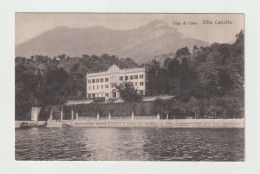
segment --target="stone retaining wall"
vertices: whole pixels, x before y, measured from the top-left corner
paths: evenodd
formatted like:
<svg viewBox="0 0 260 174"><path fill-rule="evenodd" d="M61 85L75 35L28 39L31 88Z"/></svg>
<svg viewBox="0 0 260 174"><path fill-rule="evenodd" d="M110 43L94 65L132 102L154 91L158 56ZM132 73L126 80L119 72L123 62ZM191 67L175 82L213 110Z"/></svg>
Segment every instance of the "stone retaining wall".
<svg viewBox="0 0 260 174"><path fill-rule="evenodd" d="M159 127L178 128L244 128L244 119L187 119L165 120L134 120L127 120L123 119L125 120L92 120L78 121L76 120L69 123L70 126L77 127Z"/></svg>

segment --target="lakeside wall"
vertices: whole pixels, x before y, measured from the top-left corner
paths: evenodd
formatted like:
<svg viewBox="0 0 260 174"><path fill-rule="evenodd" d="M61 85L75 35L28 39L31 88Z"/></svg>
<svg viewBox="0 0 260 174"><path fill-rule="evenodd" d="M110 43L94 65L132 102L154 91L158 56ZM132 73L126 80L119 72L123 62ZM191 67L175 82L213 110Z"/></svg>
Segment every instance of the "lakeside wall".
<svg viewBox="0 0 260 174"><path fill-rule="evenodd" d="M135 120L127 119L118 119L112 120L114 119L110 120L68 120L58 121L54 120L50 121L47 121L47 127L94 127L98 128L113 127L121 127L125 128L130 127L150 127L173 128L244 128L244 119L184 119L168 120L146 119L133 119ZM19 129L21 122L33 123L32 121L16 121L15 123L15 127ZM46 122L44 121L42 122L37 122L41 125L45 124Z"/></svg>
<svg viewBox="0 0 260 174"><path fill-rule="evenodd" d="M69 126L74 127L98 127L96 128L105 127L154 127L175 128L244 128L244 119L187 119L165 120L159 120L153 119L143 120L145 119L139 120L141 119L135 120L125 119L123 120L89 120L81 121L77 120L71 121L65 120L67 121L63 121L63 127ZM52 126L55 127L55 122L54 122ZM56 125L60 125L59 121ZM61 126L56 126L59 127Z"/></svg>

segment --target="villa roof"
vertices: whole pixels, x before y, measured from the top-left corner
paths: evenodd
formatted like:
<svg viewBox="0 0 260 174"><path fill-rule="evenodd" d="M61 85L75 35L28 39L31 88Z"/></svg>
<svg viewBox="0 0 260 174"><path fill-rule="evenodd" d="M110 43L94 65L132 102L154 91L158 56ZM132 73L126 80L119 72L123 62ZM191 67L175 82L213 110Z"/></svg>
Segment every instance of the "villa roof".
<svg viewBox="0 0 260 174"><path fill-rule="evenodd" d="M145 72L145 68L130 68L120 69L117 65L113 65L106 71L95 73L89 73L88 72L87 77L104 76L109 75L112 73L124 74L131 73L141 72Z"/></svg>

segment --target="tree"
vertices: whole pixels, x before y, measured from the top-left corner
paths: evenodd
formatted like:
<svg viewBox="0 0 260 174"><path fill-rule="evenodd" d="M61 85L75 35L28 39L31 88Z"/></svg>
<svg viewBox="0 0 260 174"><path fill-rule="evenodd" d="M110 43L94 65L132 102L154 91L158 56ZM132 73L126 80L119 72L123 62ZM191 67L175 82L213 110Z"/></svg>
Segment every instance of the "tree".
<svg viewBox="0 0 260 174"><path fill-rule="evenodd" d="M212 61L207 61L205 62L200 64L197 70L199 82L200 82L202 88L206 94L208 96L212 95L217 94L220 89L219 84L219 72L216 64Z"/></svg>
<svg viewBox="0 0 260 174"><path fill-rule="evenodd" d="M130 102L139 101L142 99L141 94L140 96L137 92L137 88L136 90L131 82L125 82L123 83L118 86L116 86L116 90L117 89L119 93L121 98L126 102Z"/></svg>
<svg viewBox="0 0 260 174"><path fill-rule="evenodd" d="M60 69L55 69L51 70L47 73L46 80L45 85L44 83L43 96L42 94L43 103L46 105L51 105L60 104L64 102L64 95L63 97L64 92L65 84L68 78L68 74L67 73L63 68L58 68Z"/></svg>
<svg viewBox="0 0 260 174"><path fill-rule="evenodd" d="M180 89L180 65L178 60L176 59L174 59L168 63L167 71L168 73L168 77L167 81L169 85L170 90L170 94L175 94L179 93Z"/></svg>
<svg viewBox="0 0 260 174"><path fill-rule="evenodd" d="M170 102L170 111L172 114L175 120L176 116L176 112L180 112L180 108L181 106L179 102L177 102L179 101L174 98L173 98L169 100Z"/></svg>
<svg viewBox="0 0 260 174"><path fill-rule="evenodd" d="M237 97L237 96L226 95L221 98L221 102L224 106L222 107L224 108L228 118L230 118L243 117L244 109L244 104L243 99Z"/></svg>
<svg viewBox="0 0 260 174"><path fill-rule="evenodd" d="M220 106L220 99L217 97L211 97L208 101L208 114L213 115L214 119L217 119L217 114L220 113L224 114L224 110L223 110L224 108Z"/></svg>
<svg viewBox="0 0 260 174"><path fill-rule="evenodd" d="M195 97L191 97L188 103L187 102L187 107L189 108L187 108L190 112L194 113L194 117L195 119L198 118L200 111L200 103Z"/></svg>
<svg viewBox="0 0 260 174"><path fill-rule="evenodd" d="M161 69L160 62L159 62L155 60L154 59L151 63L147 63L146 66L147 71L148 69L147 78L148 76L147 90L150 95L156 95L161 94L161 90L159 84L160 77L159 76Z"/></svg>
<svg viewBox="0 0 260 174"><path fill-rule="evenodd" d="M153 109L153 112L161 114L160 115L160 118L161 120L164 113L165 115L166 109L165 101L161 99L157 98L154 103L153 107L152 111Z"/></svg>
<svg viewBox="0 0 260 174"><path fill-rule="evenodd" d="M180 80L181 90L185 91L189 89L188 88L192 85L190 85L191 79L190 80L191 75L189 67L188 59L187 58L183 58L180 66L180 73L179 71L180 76Z"/></svg>
<svg viewBox="0 0 260 174"><path fill-rule="evenodd" d="M166 119L170 118L169 117L169 114L173 112L174 109L178 108L177 101L174 99L163 100L158 98L157 98L154 103L153 108L152 107L153 112L161 114L160 115L162 119L163 115L166 115Z"/></svg>
<svg viewBox="0 0 260 174"><path fill-rule="evenodd" d="M176 58L183 57L181 56L187 57L185 56L189 57L190 55L189 49L186 47L179 49L176 51Z"/></svg>

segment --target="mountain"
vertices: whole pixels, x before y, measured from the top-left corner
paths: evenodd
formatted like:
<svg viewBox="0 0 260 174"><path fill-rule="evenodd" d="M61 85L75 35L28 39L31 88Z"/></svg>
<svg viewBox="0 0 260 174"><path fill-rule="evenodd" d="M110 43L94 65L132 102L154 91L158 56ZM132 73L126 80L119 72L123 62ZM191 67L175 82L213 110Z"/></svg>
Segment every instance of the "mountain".
<svg viewBox="0 0 260 174"><path fill-rule="evenodd" d="M88 28L71 28L63 26L60 26L45 32L23 43L16 45L16 57L19 56L29 57L36 54L40 55L55 56L62 54L65 54L69 56L81 56L82 54L86 54L90 55L94 54L99 56L105 53L109 54L113 54L121 58L125 58L129 57L134 59L137 63L144 63L154 58L155 56L163 54L175 53L177 49L184 47L192 48L194 45L201 46L206 46L209 44L200 40L190 38L186 38L175 29L171 27L165 22L159 20L155 20L145 25L136 29L126 30L113 30L105 28L101 26L95 26Z"/></svg>

